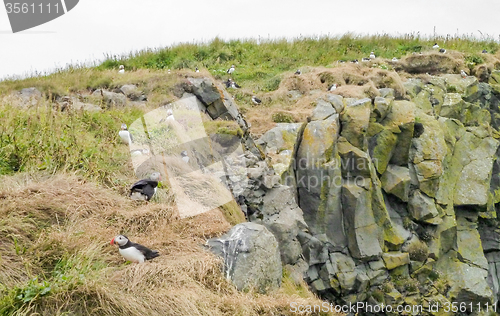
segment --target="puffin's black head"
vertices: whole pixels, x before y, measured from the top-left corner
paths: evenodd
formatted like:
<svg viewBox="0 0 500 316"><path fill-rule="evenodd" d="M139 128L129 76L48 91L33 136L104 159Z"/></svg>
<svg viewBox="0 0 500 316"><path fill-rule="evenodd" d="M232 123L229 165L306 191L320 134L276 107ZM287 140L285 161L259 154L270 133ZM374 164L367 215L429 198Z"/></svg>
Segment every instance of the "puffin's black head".
<svg viewBox="0 0 500 316"><path fill-rule="evenodd" d="M120 246L124 246L129 240L126 236L122 235L119 235L112 239L112 240L110 244L112 245L114 244L118 244Z"/></svg>

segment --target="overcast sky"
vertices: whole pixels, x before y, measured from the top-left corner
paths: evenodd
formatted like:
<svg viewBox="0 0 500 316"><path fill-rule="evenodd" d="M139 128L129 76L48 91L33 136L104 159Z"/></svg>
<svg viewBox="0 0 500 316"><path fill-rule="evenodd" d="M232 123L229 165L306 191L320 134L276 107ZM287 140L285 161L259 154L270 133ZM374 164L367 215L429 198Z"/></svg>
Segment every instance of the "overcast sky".
<svg viewBox="0 0 500 316"><path fill-rule="evenodd" d="M11 31L5 7L0 6L0 79L12 75L23 75L37 71L41 72L75 63L103 59L106 54L121 54L149 48L157 48L180 42L207 41L217 36L226 39L268 37L297 37L301 35L340 35L350 32L361 34L376 34L387 33L396 35L419 32L423 35L432 35L435 27L438 34L473 34L480 37L479 31L498 39L500 32L497 21L492 13L500 13L500 0L469 1L461 0L424 0L414 1L394 0L362 1L358 0L344 1L292 1L258 0L250 1L232 0L216 1L199 0L181 1L153 0L80 0L77 6L63 16L40 26L15 34Z"/></svg>

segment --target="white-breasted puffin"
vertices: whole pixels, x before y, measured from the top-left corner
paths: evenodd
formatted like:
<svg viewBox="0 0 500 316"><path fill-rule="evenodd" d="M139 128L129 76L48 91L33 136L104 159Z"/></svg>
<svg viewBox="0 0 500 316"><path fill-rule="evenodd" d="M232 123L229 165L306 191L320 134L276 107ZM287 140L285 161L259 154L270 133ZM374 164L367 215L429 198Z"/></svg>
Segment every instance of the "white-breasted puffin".
<svg viewBox="0 0 500 316"><path fill-rule="evenodd" d="M121 127L121 131L120 129L119 135L123 142L128 144L129 145L131 144L133 140L132 136L128 130L126 124L122 124Z"/></svg>
<svg viewBox="0 0 500 316"><path fill-rule="evenodd" d="M130 189L130 193L129 196L134 200L144 200L149 201L153 196L156 192L158 183L161 179L161 176L159 172L155 172L147 179L143 179L134 183Z"/></svg>
<svg viewBox="0 0 500 316"><path fill-rule="evenodd" d="M337 89L337 84L333 84L329 87L328 91L333 91Z"/></svg>
<svg viewBox="0 0 500 316"><path fill-rule="evenodd" d="M188 155L187 151L185 150L181 152L181 158L185 163L189 163L190 157Z"/></svg>
<svg viewBox="0 0 500 316"><path fill-rule="evenodd" d="M235 70L235 66L233 64L227 71L227 73L231 75Z"/></svg>
<svg viewBox="0 0 500 316"><path fill-rule="evenodd" d="M256 96L252 96L252 99L251 99L253 103L253 104L258 105L262 103L262 101L258 98Z"/></svg>
<svg viewBox="0 0 500 316"><path fill-rule="evenodd" d="M125 70L124 69L124 65L120 65L119 68L119 69L118 73L123 74L124 74Z"/></svg>
<svg viewBox="0 0 500 316"><path fill-rule="evenodd" d="M118 235L111 240L111 245L115 244L119 244L119 252L126 260L137 263L143 263L147 260L150 260L159 256L160 255L157 250L152 250L144 246L130 241L126 236L122 235Z"/></svg>
<svg viewBox="0 0 500 316"><path fill-rule="evenodd" d="M467 78L468 75L467 74L464 70L459 71L461 72L462 79L463 78Z"/></svg>
<svg viewBox="0 0 500 316"><path fill-rule="evenodd" d="M371 59L375 59L376 57L377 56L373 53L375 52L371 52L369 58Z"/></svg>

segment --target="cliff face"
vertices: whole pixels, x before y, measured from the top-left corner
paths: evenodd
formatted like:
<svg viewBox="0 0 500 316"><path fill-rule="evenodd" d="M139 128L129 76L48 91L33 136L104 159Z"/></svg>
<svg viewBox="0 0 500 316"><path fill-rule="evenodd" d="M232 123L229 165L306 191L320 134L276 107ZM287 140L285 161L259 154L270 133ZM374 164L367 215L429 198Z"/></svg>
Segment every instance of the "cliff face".
<svg viewBox="0 0 500 316"><path fill-rule="evenodd" d="M454 302L494 302L499 296L499 232L496 212L499 202L498 127L500 89L498 85L500 72L493 72L489 83L480 82L474 77L463 78L459 75L446 75L432 78L427 84L415 78L404 83L409 100L395 100L393 89L380 89L381 98L353 99L328 94L318 98L310 122L302 124L280 124L257 141L267 153L283 156L274 169L281 173L282 182L292 187L309 230L301 233L302 249L307 266L306 279L313 289L323 296L336 301L367 301L373 303L422 303L445 299Z"/></svg>
<svg viewBox="0 0 500 316"><path fill-rule="evenodd" d="M250 136L246 134L247 150L253 149L254 159L249 159L249 185L238 199L249 220L266 226L278 240L283 264L302 273L313 290L323 297L338 303L365 301L372 304L429 304L436 302L493 303L499 298L500 233L496 212L500 198L500 166L497 161L499 150L498 132L500 125L500 72L493 72L488 83L479 81L474 77L463 78L459 75L436 76L425 82L419 79L410 79L404 85L406 96L397 98L391 88L380 89L376 98L354 99L328 93L318 96L315 108L307 123L281 123L248 147ZM270 164L263 163L257 149L274 158ZM280 183L272 180L280 176Z"/></svg>
<svg viewBox="0 0 500 316"><path fill-rule="evenodd" d="M196 107L213 119L235 120L241 128L245 162L248 178L243 186L238 177L228 177L227 181L248 220L258 225L247 231L261 231L263 235L273 234L277 242L256 243L250 235L238 234L242 241L231 235L238 250L234 254L224 251L224 257L231 266L228 276L241 288L257 286L263 291L278 284L276 274L270 278L259 274L261 269L247 260L254 257L265 258L267 253L279 253L272 270L279 274L279 262L304 279L320 296L336 303L365 301L371 304L430 304L436 302L494 303L500 295L500 238L496 210L500 202L499 130L500 126L500 71L493 71L488 82L480 82L473 76L463 78L459 75L445 75L405 81L397 92L392 88L379 88L373 98L346 98L331 92L315 93L315 107L306 123L280 123L256 141L249 132L249 126L226 91L218 84L207 78L188 78L178 86L179 98L196 96ZM256 268L254 282L250 280L245 267ZM224 142L223 138L211 135L212 142ZM208 243L225 245L225 239ZM262 243L262 247L239 247ZM274 280L262 285L259 280Z"/></svg>

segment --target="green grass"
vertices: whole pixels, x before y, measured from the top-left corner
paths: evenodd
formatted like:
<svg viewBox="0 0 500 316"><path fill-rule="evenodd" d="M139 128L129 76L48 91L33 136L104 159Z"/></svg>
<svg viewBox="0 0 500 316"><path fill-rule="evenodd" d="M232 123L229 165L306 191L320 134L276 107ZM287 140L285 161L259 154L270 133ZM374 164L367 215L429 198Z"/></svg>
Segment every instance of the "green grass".
<svg viewBox="0 0 500 316"><path fill-rule="evenodd" d="M0 119L2 123L0 127L0 174L11 174L17 172L28 172L45 171L51 173L58 171L75 171L88 178L112 185L116 174L127 174L128 147L121 144L117 136L118 126L123 122L130 124L144 112L136 108L117 109L101 112L62 112L54 111L49 103L42 107L21 110L9 105L0 106Z"/></svg>

